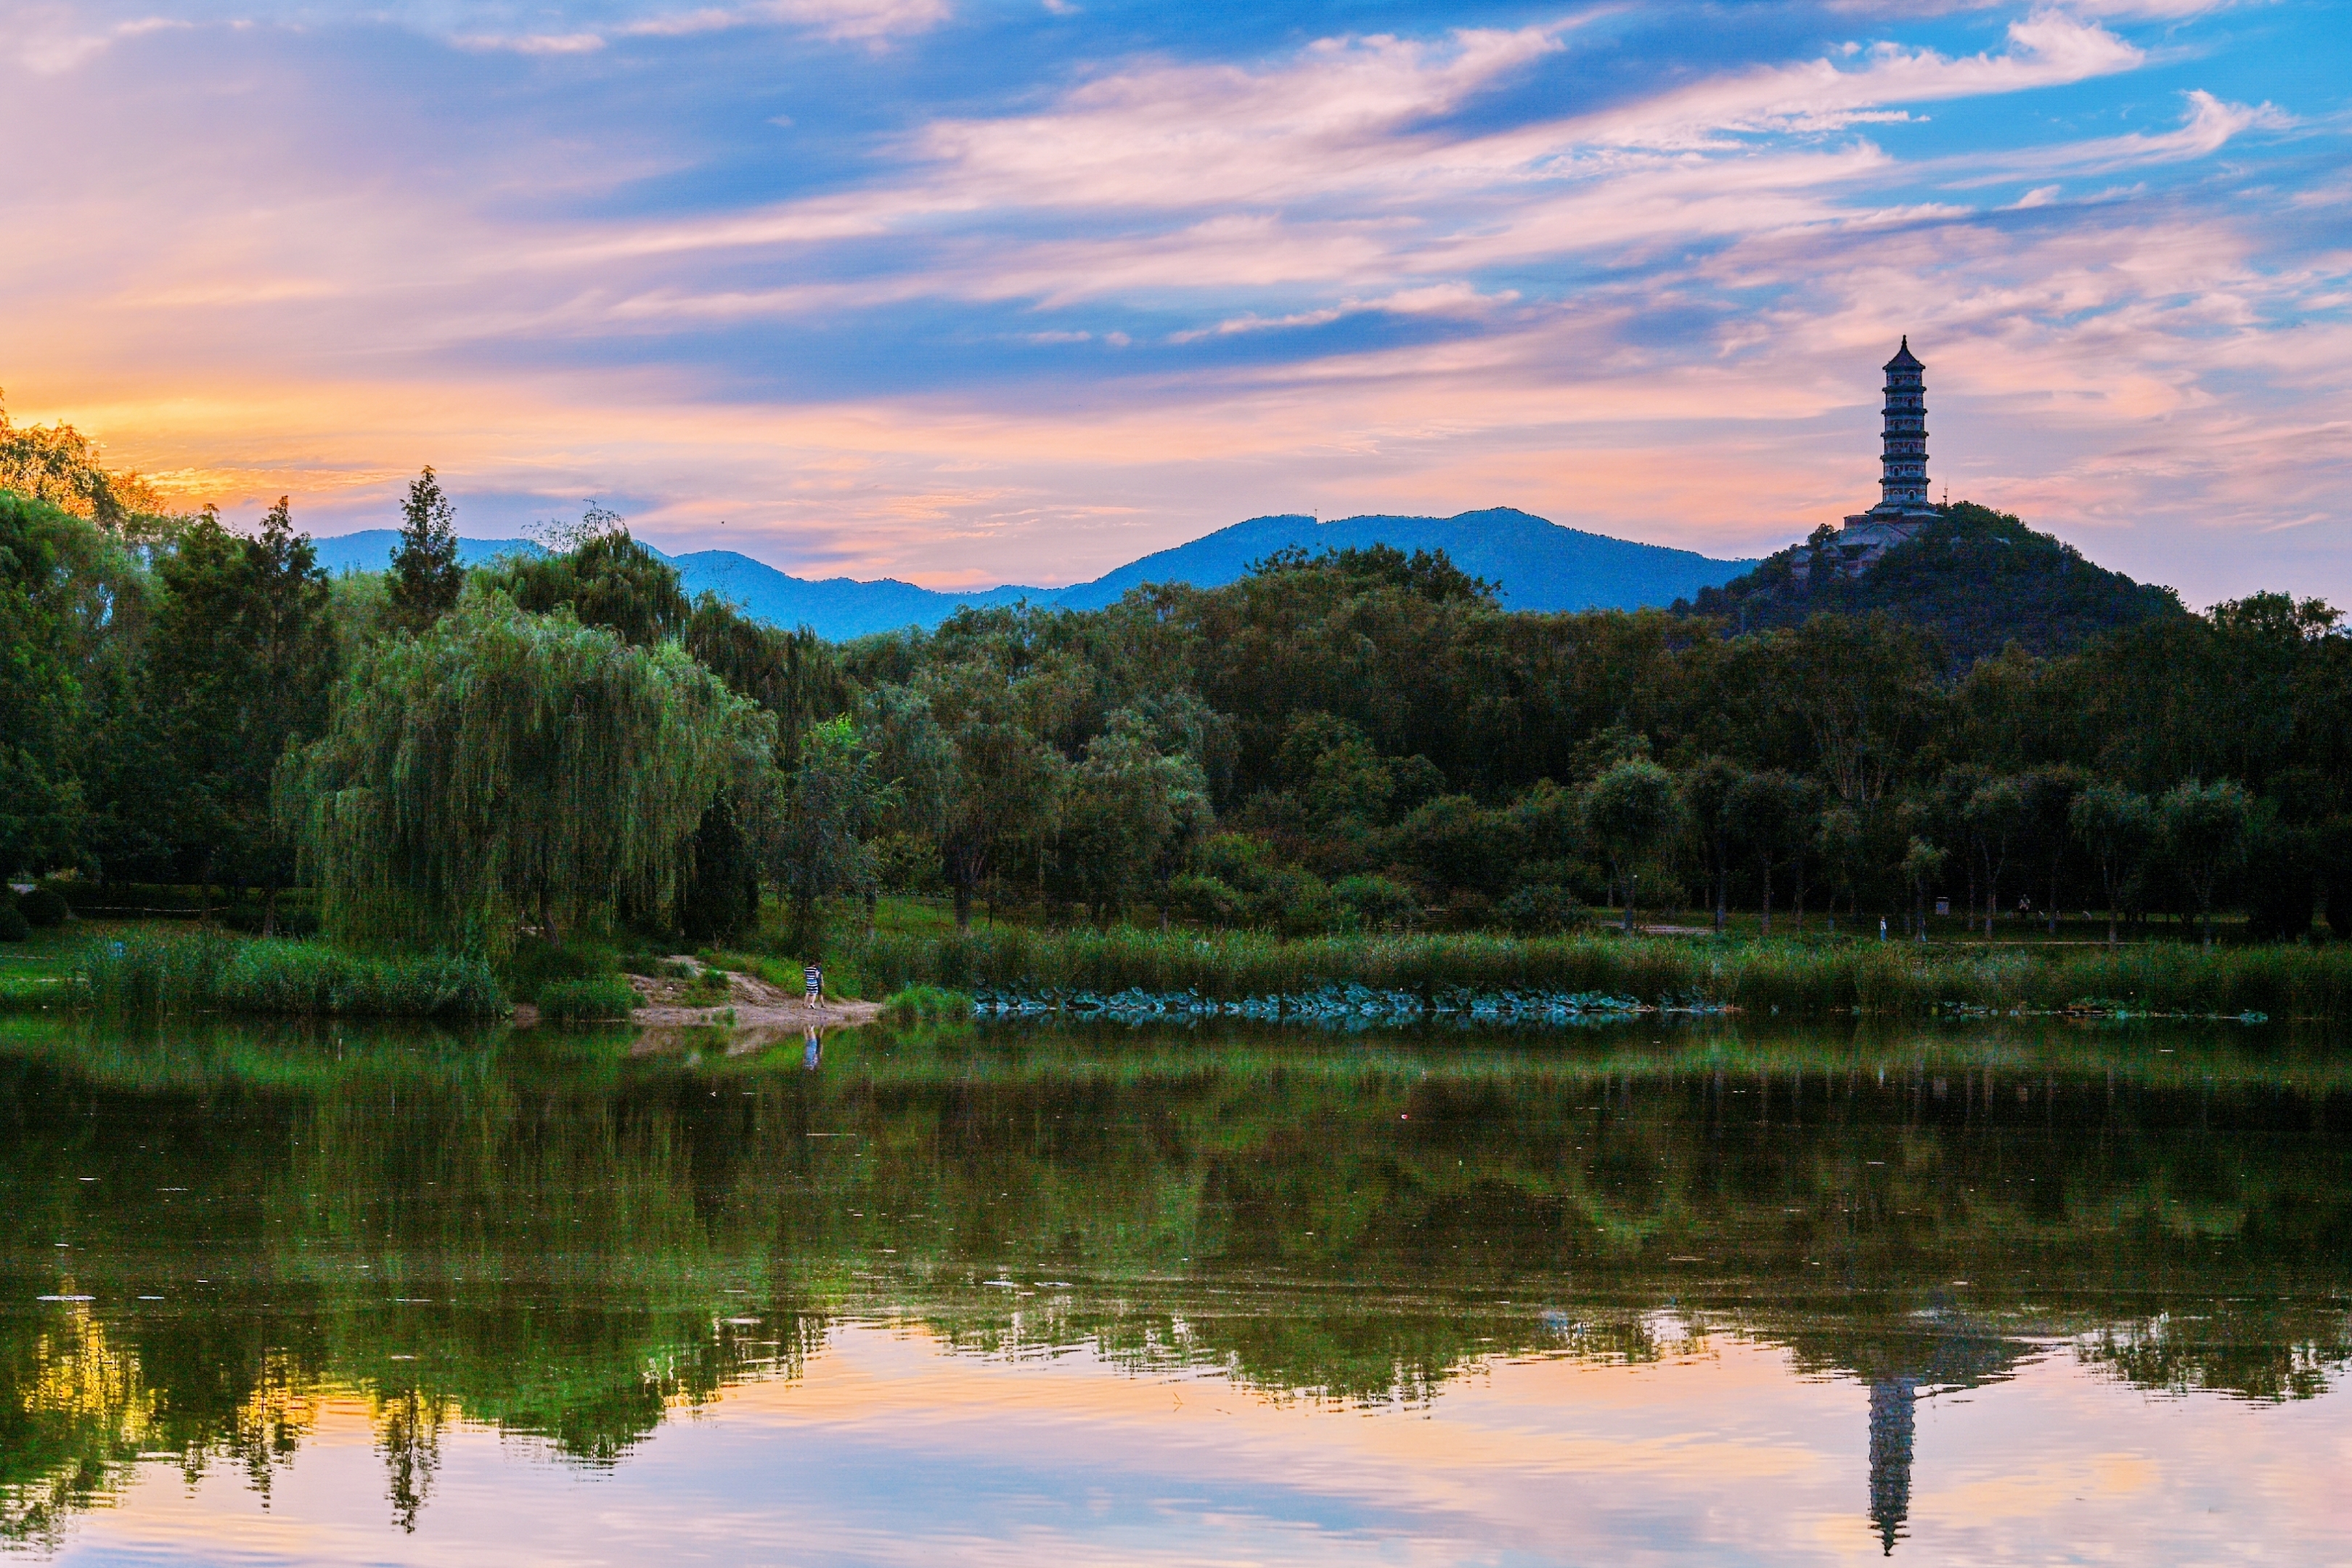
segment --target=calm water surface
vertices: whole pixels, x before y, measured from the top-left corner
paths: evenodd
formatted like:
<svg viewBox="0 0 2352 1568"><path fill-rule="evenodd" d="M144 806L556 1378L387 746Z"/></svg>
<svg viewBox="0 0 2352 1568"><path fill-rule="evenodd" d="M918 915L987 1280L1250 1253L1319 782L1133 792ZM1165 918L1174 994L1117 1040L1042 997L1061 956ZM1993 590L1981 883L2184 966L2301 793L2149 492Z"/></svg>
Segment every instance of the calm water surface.
<svg viewBox="0 0 2352 1568"><path fill-rule="evenodd" d="M143 1034L0 1018L0 1539L19 1556L68 1563L1828 1563L2351 1562L2352 1063L2330 1039L2269 1031L1958 1025L1922 1030L1630 1026L1538 1038L1021 1029L751 1040L270 1030L194 1023Z"/></svg>

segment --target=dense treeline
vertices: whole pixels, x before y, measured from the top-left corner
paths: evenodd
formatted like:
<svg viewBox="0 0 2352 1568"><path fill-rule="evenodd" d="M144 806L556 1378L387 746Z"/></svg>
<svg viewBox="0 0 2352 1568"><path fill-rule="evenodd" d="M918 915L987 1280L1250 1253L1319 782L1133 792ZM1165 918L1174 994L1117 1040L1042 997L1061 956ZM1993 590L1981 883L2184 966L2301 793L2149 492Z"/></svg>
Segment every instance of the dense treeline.
<svg viewBox="0 0 2352 1568"><path fill-rule="evenodd" d="M1759 628L1687 613L1516 614L1442 556L1370 551L1276 557L1226 588L1147 587L1104 611L969 610L937 628L830 647L684 596L674 571L595 510L540 555L461 571L449 504L428 468L410 489L400 550L385 572L327 581L282 500L248 537L217 519L123 510L136 482L43 479L51 500L1 492L0 860L7 869L255 890L307 886L336 932L486 945L620 923L722 937L753 919L763 888L783 894L806 938L830 897L889 889L947 894L963 921L982 900L1101 921L1133 914L1297 934L1422 927L1559 931L1602 907L1629 925L1638 909L1754 910L1768 931L1832 919L1916 928L1937 899L1978 924L2097 909L2117 927L2244 908L2258 936L2352 931L2352 647L2329 606L2281 595L2127 618L2066 655L1958 658L1935 628L1886 613L1825 613Z"/></svg>
<svg viewBox="0 0 2352 1568"><path fill-rule="evenodd" d="M968 711L973 691L1020 719L1027 776L1005 779L1006 810L965 831L992 843L983 876L944 871L966 893L992 876L1007 889L1112 908L1139 892L1207 921L1319 930L1431 921L1554 930L1580 905L1750 907L1770 920L1917 910L1939 896L1986 922L2026 901L2046 921L2063 909L2201 918L2246 898L2262 934L2303 935L2323 895L2339 932L2352 921L2352 837L2342 751L2352 710L2352 648L2327 606L2271 595L2114 630L2069 658L2041 659L2013 648L1954 674L1934 632L1885 616L1817 615L1798 626L1738 634L1703 618L1658 614L1515 615L1442 559L1376 550L1314 560L1280 558L1227 589L1153 589L1102 612L968 611L930 635L867 639L843 656L871 711ZM1171 782L1109 867L1071 828L1098 817L1104 784L1150 761ZM984 796L989 765L964 770Z"/></svg>

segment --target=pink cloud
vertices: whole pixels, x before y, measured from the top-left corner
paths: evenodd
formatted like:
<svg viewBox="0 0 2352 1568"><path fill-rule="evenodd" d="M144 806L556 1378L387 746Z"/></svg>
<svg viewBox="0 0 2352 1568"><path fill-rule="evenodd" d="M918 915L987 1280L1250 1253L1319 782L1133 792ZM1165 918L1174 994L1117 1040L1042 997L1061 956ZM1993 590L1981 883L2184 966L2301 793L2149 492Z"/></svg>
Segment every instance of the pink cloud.
<svg viewBox="0 0 2352 1568"><path fill-rule="evenodd" d="M1834 129L1883 106L2000 94L2078 81L2133 68L2144 60L2142 50L2099 26L2055 12L2041 12L2009 26L2007 51L1958 58L1883 43L1862 54L1863 66L1847 70L1830 58L1727 75L1582 121L1575 126L1578 140L1610 145L1670 147L1707 145L1729 132Z"/></svg>
<svg viewBox="0 0 2352 1568"><path fill-rule="evenodd" d="M1034 297L1049 307L1122 290L1330 284L1344 287L1526 257L1876 216L1834 207L1831 195L1892 164L1866 143L1832 153L1753 153L1727 135L1848 125L1887 104L2019 90L2129 68L2141 52L2095 25L2039 14L2011 26L2006 52L1961 58L1880 47L1850 70L1830 60L1730 74L1612 109L1494 133L1442 133L1427 124L1565 46L1566 24L1505 33L1456 33L1441 45L1384 37L1325 40L1277 68L1160 67L1108 75L1039 114L935 124L915 142L930 168L910 182L730 217L580 237L543 253L548 262L811 245L883 235L959 216L976 221L1020 209L1218 211L1174 234L994 244L977 266L943 265L927 273L940 294L971 298ZM2174 138L2119 138L2088 159L2194 154L2185 137L2211 134L2202 102L2199 121ZM1353 193L1353 211L1322 216L1345 193ZM1269 203L1313 208L1271 216Z"/></svg>

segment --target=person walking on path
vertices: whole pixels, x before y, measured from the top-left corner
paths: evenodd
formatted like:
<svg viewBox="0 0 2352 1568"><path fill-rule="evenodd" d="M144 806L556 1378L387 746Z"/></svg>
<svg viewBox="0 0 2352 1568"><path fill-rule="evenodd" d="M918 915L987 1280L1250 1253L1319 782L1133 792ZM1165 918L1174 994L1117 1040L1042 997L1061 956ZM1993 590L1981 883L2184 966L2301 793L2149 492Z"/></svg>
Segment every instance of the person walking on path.
<svg viewBox="0 0 2352 1568"><path fill-rule="evenodd" d="M822 1005L823 975L821 966L813 962L804 968L804 979L807 1005L813 1007Z"/></svg>

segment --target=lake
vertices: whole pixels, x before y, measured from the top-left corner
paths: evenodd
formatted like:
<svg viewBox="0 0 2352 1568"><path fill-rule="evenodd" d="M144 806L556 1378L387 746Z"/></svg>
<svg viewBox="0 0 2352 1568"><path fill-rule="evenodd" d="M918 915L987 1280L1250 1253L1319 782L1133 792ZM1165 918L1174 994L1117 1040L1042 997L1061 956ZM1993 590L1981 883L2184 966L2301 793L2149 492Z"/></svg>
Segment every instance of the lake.
<svg viewBox="0 0 2352 1568"><path fill-rule="evenodd" d="M66 1563L2310 1563L2351 1558L2352 1067L2334 1037L2287 1029L1979 1020L1920 1026L1640 1021L1541 1035L1012 1026L784 1038L248 1026L204 1020L131 1032L37 1016L0 1018L0 1537L16 1555Z"/></svg>

